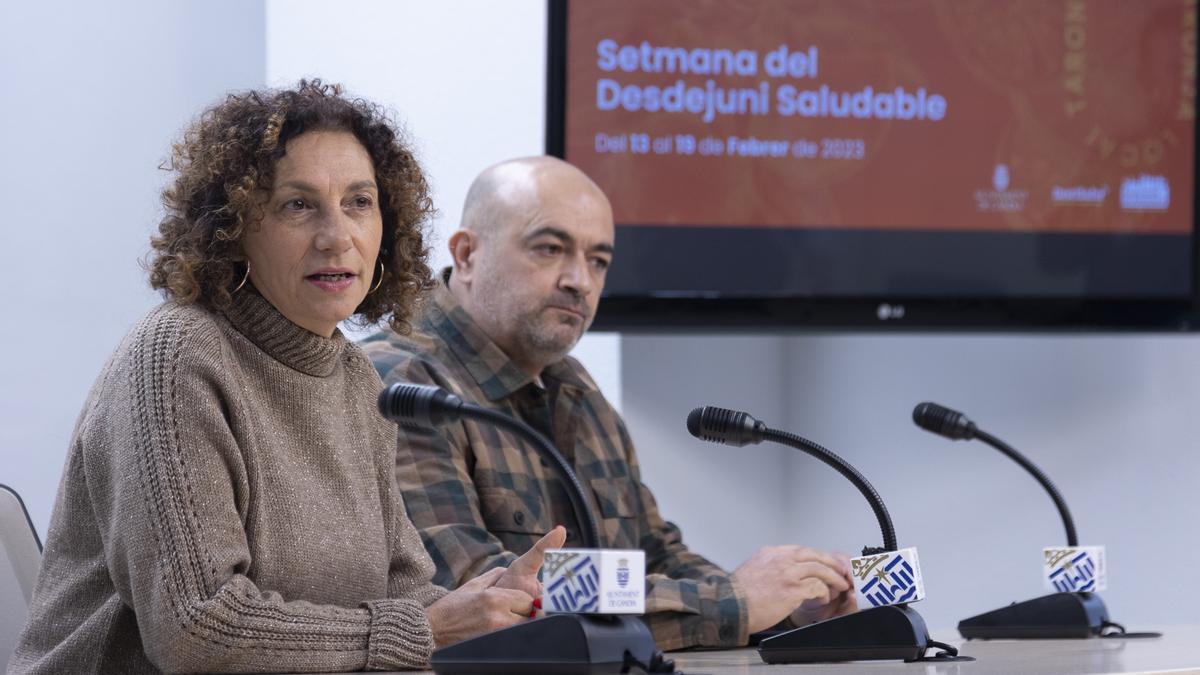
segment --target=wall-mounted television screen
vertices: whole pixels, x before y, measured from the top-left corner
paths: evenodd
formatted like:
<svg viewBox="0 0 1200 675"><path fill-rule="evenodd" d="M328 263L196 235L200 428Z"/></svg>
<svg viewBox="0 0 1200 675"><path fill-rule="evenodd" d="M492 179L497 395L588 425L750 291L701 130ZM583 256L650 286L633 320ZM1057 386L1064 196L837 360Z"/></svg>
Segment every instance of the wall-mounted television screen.
<svg viewBox="0 0 1200 675"><path fill-rule="evenodd" d="M597 2L550 0L547 150L579 166L610 195L617 225L616 255L596 326L620 329L732 328L1191 329L1197 313L1196 160L1197 0L608 0Z"/></svg>

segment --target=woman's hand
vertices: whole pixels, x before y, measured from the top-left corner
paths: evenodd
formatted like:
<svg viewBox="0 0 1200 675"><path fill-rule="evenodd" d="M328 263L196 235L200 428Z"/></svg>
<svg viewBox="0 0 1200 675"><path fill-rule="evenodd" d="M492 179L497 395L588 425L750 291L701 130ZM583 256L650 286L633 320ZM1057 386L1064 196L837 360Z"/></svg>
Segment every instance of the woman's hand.
<svg viewBox="0 0 1200 675"><path fill-rule="evenodd" d="M426 611L436 645L440 647L488 632L513 625L532 615L534 597L541 597L541 584L536 577L547 549L560 547L565 541L565 529L559 526L543 537L527 552L506 568L495 568L469 581L429 606Z"/></svg>
<svg viewBox="0 0 1200 675"><path fill-rule="evenodd" d="M533 598L540 598L542 593L542 585L538 578L539 571L544 561L545 550L561 548L566 539L566 529L561 525L556 527L546 534L527 552L509 565L505 572L494 585L499 588L507 588L524 591Z"/></svg>
<svg viewBox="0 0 1200 675"><path fill-rule="evenodd" d="M470 581L441 598L426 609L435 644L439 647L454 643L487 632L512 625L528 617L532 607L532 597L523 591L493 587L504 572L504 568L494 568Z"/></svg>

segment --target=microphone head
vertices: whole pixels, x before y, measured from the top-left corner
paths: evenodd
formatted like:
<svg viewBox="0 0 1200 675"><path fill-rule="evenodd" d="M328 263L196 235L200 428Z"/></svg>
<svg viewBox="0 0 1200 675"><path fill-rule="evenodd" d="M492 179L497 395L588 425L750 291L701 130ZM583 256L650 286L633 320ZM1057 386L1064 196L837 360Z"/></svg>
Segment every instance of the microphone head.
<svg viewBox="0 0 1200 675"><path fill-rule="evenodd" d="M976 434L976 425L962 413L931 402L922 402L913 409L913 419L916 425L926 430L953 440L969 440L974 438Z"/></svg>
<svg viewBox="0 0 1200 675"><path fill-rule="evenodd" d="M379 411L386 418L407 429L427 433L432 429L458 419L463 402L459 397L433 385L422 385L399 382L386 387L380 394L378 400Z"/></svg>
<svg viewBox="0 0 1200 675"><path fill-rule="evenodd" d="M695 408L688 414L686 424L687 429L690 435L697 438L702 438L701 433L701 427L700 422L703 408L698 407Z"/></svg>
<svg viewBox="0 0 1200 675"><path fill-rule="evenodd" d="M740 447L749 444L756 444L762 442L765 424L757 420L747 413L711 406L694 408L689 414L687 420L687 428L690 434L702 440Z"/></svg>

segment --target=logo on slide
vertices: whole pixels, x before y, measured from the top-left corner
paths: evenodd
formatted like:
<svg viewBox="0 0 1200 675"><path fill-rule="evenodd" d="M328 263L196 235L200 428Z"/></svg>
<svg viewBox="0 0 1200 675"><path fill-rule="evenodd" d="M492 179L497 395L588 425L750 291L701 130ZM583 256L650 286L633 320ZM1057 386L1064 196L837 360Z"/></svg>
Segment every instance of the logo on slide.
<svg viewBox="0 0 1200 675"><path fill-rule="evenodd" d="M993 175L993 186L996 192L1002 192L1006 191L1009 185L1010 177L1007 165L1003 164L998 164L995 168Z"/></svg>
<svg viewBox="0 0 1200 675"><path fill-rule="evenodd" d="M1170 189L1165 177L1142 174L1135 178L1126 178L1122 180L1119 199L1121 208L1127 210L1149 210L1158 211L1165 210L1169 207L1170 197Z"/></svg>
<svg viewBox="0 0 1200 675"><path fill-rule="evenodd" d="M974 195L978 212L1017 212L1023 210L1029 193L1024 190L1010 190L1011 174L1009 167L1005 164L998 164L993 168L992 179L992 190L977 190Z"/></svg>
<svg viewBox="0 0 1200 675"><path fill-rule="evenodd" d="M1103 204L1107 196L1109 190L1108 186L1056 186L1051 187L1051 199L1055 204L1076 205L1086 205L1099 206Z"/></svg>

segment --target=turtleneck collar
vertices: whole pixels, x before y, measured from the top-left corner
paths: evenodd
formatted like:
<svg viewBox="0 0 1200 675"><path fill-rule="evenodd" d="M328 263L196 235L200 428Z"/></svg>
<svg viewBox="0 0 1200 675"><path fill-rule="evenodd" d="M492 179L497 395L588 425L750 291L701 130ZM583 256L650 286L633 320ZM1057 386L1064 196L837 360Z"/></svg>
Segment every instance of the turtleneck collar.
<svg viewBox="0 0 1200 675"><path fill-rule="evenodd" d="M284 316L268 301L250 286L235 295L233 305L224 312L234 328L275 360L293 369L311 376L326 377L332 373L347 343L340 331L336 328L331 338L325 338L293 323Z"/></svg>

